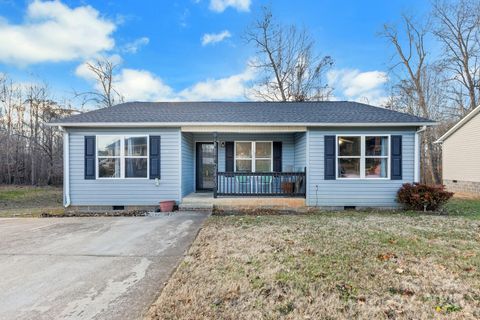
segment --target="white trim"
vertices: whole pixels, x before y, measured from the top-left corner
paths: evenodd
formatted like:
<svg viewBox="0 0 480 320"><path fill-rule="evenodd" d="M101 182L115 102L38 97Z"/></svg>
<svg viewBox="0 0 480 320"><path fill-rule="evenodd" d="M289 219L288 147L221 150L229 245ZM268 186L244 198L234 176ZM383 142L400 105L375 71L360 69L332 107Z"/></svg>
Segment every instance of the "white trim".
<svg viewBox="0 0 480 320"><path fill-rule="evenodd" d="M415 183L420 182L420 144L419 139L420 133L426 130L425 126L419 130L415 132L414 139L414 181Z"/></svg>
<svg viewBox="0 0 480 320"><path fill-rule="evenodd" d="M227 127L235 126L244 127L287 127L292 126L313 127L403 127L434 126L439 124L435 122L409 122L387 123L380 122L352 123L333 123L301 122L297 123L293 122L273 122L269 123L263 122L226 122L221 125ZM77 127L186 127L190 126L195 127L200 127L209 126L214 128L218 126L220 122L107 122L71 123L65 122L67 123L47 123L47 125L52 126Z"/></svg>
<svg viewBox="0 0 480 320"><path fill-rule="evenodd" d="M127 180L148 180L150 168L149 167L149 156L150 154L149 149L150 149L149 142L149 135L139 134L126 134L122 135L116 134L100 134L95 136L96 140L95 145L95 163L96 179L101 180L120 180L118 179ZM116 156L98 156L98 137L118 137L120 140L120 155ZM125 139L133 137L145 137L147 141L147 156L125 156ZM129 158L147 159L147 172L146 177L125 177L125 162L126 158ZM99 169L98 167L99 163L98 161L100 157L100 159L109 158L120 159L120 177L99 177Z"/></svg>
<svg viewBox="0 0 480 320"><path fill-rule="evenodd" d="M441 143L445 141L446 139L460 128L466 123L472 119L476 114L480 112L480 105L479 105L458 122L450 129L443 135L438 139L434 142L437 143Z"/></svg>
<svg viewBox="0 0 480 320"><path fill-rule="evenodd" d="M71 203L70 196L70 180L69 159L69 133L66 131L64 131L63 136L63 142L64 164L63 162L64 168L64 196L63 203L64 207L69 207Z"/></svg>
<svg viewBox="0 0 480 320"><path fill-rule="evenodd" d="M305 189L306 195L305 199L307 207L309 205L310 195L310 191L309 193L310 187L309 188L310 178L310 132L309 129L306 133L306 157L305 161L306 173L306 178Z"/></svg>
<svg viewBox="0 0 480 320"><path fill-rule="evenodd" d="M365 134L361 134L336 134L335 145L336 152L335 159L335 169L336 179L339 180L390 180L391 166L391 134L383 134L373 133ZM366 149L365 147L366 137L388 137L388 156L366 156ZM339 156L338 137L360 137L361 148L360 151L360 156ZM357 178L339 177L338 172L339 167L338 160L343 158L351 159L350 158L360 159L360 177ZM387 159L387 177L372 178L366 177L365 173L365 169L366 159L372 159L370 158L379 159Z"/></svg>
<svg viewBox="0 0 480 320"><path fill-rule="evenodd" d="M179 151L179 175L178 179L179 183L179 198L181 202L183 199L183 194L182 190L183 184L183 160L182 156L183 140L182 134L183 133L179 132L179 145L178 143ZM149 177L149 173L148 169L147 170L147 177ZM149 158L148 156L147 161L148 163L150 162ZM149 156L149 153L146 154ZM150 140L149 138L146 139ZM147 164L147 168L148 168L148 166ZM148 145L147 148L148 150Z"/></svg>
<svg viewBox="0 0 480 320"><path fill-rule="evenodd" d="M185 126L181 127L181 132L192 132L209 133L213 132L222 133L284 133L303 132L307 132L307 127L303 126L245 126L235 126L219 125L217 126Z"/></svg>
<svg viewBox="0 0 480 320"><path fill-rule="evenodd" d="M234 141L234 172L237 172L236 164L237 160L236 149L237 143L250 143L251 145L251 157L249 158L238 158L238 160L250 160L252 164L251 167L251 172L256 172L256 161L257 159L255 154L256 152L256 144L259 143L270 143L271 147L270 164L270 168L269 172L273 172L273 141ZM269 160L266 158L258 158L258 160Z"/></svg>

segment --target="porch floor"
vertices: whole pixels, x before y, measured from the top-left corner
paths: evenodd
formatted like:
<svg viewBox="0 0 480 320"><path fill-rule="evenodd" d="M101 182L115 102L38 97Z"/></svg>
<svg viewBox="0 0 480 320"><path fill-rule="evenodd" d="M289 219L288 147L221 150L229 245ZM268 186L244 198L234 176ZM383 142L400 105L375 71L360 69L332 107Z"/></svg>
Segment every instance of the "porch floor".
<svg viewBox="0 0 480 320"><path fill-rule="evenodd" d="M305 198L279 197L222 197L214 198L213 193L205 192L194 192L184 197L180 205L180 209L185 210L203 209L210 210L214 207L220 209L229 210L237 208L240 209L256 209L260 208L269 209L279 209L284 210L293 209L297 209L305 207Z"/></svg>

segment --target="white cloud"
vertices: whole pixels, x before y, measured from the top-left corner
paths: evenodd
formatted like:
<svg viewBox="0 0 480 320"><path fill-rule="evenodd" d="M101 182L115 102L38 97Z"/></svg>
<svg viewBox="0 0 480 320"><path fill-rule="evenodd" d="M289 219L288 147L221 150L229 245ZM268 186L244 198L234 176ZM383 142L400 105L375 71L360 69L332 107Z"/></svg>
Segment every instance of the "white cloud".
<svg viewBox="0 0 480 320"><path fill-rule="evenodd" d="M162 79L149 71L125 68L120 69L118 73L114 75L113 85L117 92L125 98L125 101L190 101L213 100L241 100L248 99L251 81L256 77L255 70L248 66L243 72L223 78L213 79L208 79L196 83L182 90L176 91L162 80ZM77 67L75 74L93 84L97 90L102 89L95 83L95 77L92 71L88 69L86 62Z"/></svg>
<svg viewBox="0 0 480 320"><path fill-rule="evenodd" d="M137 101L135 100L148 101L174 100L173 89L164 83L161 79L150 72L145 70L123 68L113 75L113 88L127 101ZM87 63L92 63L92 59L81 64L76 68L75 73L77 76L86 80L94 86L96 90L101 90L100 86L96 81L96 76L88 67ZM117 65L121 64L122 61L120 55L112 55L106 59Z"/></svg>
<svg viewBox="0 0 480 320"><path fill-rule="evenodd" d="M243 100L248 94L249 84L255 77L255 71L249 67L241 73L224 78L216 79L209 79L199 82L188 88L181 91L178 95L181 100L199 101L202 100Z"/></svg>
<svg viewBox="0 0 480 320"><path fill-rule="evenodd" d="M6 63L13 63L23 65L35 63L65 61L88 57L103 51L112 49L115 43L112 34L115 29L115 24L99 16L99 12L90 6L83 6L71 8L58 1L41 1L35 0L28 5L25 19L22 24L10 24L5 20L0 19L0 61Z"/></svg>
<svg viewBox="0 0 480 320"><path fill-rule="evenodd" d="M334 88L334 94L336 98L346 98L344 99L379 105L383 105L387 99L383 86L388 80L387 74L382 71L374 71L362 72L357 69L339 69L335 70L331 70L327 75L327 79L330 86Z"/></svg>
<svg viewBox="0 0 480 320"><path fill-rule="evenodd" d="M142 47L149 44L150 41L148 37L141 37L129 43L128 43L124 46L122 51L133 54L137 53L141 47Z"/></svg>
<svg viewBox="0 0 480 320"><path fill-rule="evenodd" d="M231 7L237 10L238 11L242 11L247 12L250 10L251 0L210 0L210 9L216 12L222 12L229 7Z"/></svg>
<svg viewBox="0 0 480 320"><path fill-rule="evenodd" d="M172 88L165 84L161 79L150 72L145 70L126 69L122 69L120 73L115 76L113 85L120 94L124 97L126 101L150 101L173 100L172 96L173 92Z"/></svg>
<svg viewBox="0 0 480 320"><path fill-rule="evenodd" d="M219 33L204 34L202 38L202 46L205 46L209 44L214 44L222 41L230 37L231 37L231 33L227 30L225 30Z"/></svg>

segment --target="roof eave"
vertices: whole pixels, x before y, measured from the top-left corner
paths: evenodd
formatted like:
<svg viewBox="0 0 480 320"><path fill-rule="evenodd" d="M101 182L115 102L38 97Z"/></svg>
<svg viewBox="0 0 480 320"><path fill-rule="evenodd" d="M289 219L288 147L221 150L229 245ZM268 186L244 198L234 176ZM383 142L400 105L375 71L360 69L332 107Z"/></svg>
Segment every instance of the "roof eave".
<svg viewBox="0 0 480 320"><path fill-rule="evenodd" d="M458 122L443 135L433 143L439 144L437 143L442 143L449 137L466 123L472 119L476 114L480 112L480 105L479 105Z"/></svg>
<svg viewBox="0 0 480 320"><path fill-rule="evenodd" d="M222 123L216 122L82 122L48 123L49 126L70 127L152 127L173 127L196 126L216 126L220 125L225 126L300 126L298 125L309 127L366 127L407 127L430 126L438 125L438 122L425 121L421 122L395 122L389 123L385 122L363 123L307 123L295 122L291 123L283 122L274 122L269 123L263 122L249 122L245 123L239 122L226 122Z"/></svg>

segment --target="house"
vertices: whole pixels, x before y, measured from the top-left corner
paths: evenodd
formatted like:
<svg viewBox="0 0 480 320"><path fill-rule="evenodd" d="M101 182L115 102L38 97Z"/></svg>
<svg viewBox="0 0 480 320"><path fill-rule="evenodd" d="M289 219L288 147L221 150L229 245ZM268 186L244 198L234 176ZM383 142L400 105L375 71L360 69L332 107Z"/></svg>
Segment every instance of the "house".
<svg viewBox="0 0 480 320"><path fill-rule="evenodd" d="M68 117L51 123L64 129L64 205L85 208L118 208L157 205L160 200L172 199L179 203L197 193L208 191L202 198L254 204L263 199L263 203L343 208L348 207L396 207L396 192L403 183L419 181L419 129L434 123L430 120L356 102L333 101L325 102L132 102Z"/></svg>
<svg viewBox="0 0 480 320"><path fill-rule="evenodd" d="M480 195L480 106L473 110L436 141L442 144L443 183L450 192L462 192Z"/></svg>

